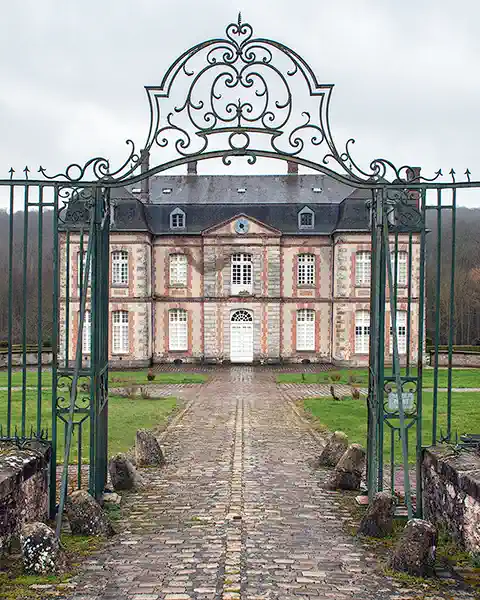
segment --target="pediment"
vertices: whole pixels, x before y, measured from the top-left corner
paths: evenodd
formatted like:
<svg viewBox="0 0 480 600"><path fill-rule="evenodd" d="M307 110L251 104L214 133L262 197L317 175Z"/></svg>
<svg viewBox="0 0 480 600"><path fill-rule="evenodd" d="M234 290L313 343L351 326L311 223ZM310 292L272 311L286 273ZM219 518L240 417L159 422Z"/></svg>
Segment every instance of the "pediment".
<svg viewBox="0 0 480 600"><path fill-rule="evenodd" d="M280 231L244 213L240 213L230 218L206 229L201 233L204 235L223 235L228 236L235 235L240 237L261 235L276 236L282 235ZM238 228L238 223L245 223L248 230L244 233L239 233Z"/></svg>

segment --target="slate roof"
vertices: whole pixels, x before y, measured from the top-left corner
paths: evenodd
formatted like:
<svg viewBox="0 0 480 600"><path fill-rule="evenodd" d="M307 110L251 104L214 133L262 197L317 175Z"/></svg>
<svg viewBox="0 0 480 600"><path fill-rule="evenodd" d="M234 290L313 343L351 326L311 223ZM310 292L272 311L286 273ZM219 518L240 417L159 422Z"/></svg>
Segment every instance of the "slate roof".
<svg viewBox="0 0 480 600"><path fill-rule="evenodd" d="M114 205L112 231L142 231L157 235L198 235L206 230L241 214L251 217L288 235L329 235L337 231L367 231L369 227L369 216L365 201L370 193L362 190L354 190L329 178L321 178L316 175L280 176L165 176L153 178L150 184L152 202L144 204L132 190L124 188L112 189L111 196ZM84 222L87 217L83 204L78 201L71 201L67 211L66 220L70 226ZM179 206L186 213L186 228L177 232L170 230L170 213ZM298 225L298 212L305 206L309 207L315 215L313 229L299 230ZM322 192L314 192L313 188L320 188ZM163 189L172 189L164 195ZM238 193L239 188L246 191Z"/></svg>

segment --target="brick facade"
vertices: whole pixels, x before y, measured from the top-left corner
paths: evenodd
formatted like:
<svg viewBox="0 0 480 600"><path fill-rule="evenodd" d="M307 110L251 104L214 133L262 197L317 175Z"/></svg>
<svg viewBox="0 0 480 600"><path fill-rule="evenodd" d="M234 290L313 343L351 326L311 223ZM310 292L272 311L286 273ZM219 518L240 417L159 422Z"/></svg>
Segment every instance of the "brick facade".
<svg viewBox="0 0 480 600"><path fill-rule="evenodd" d="M121 310L128 312L128 352L114 353L112 349L112 315L110 315L110 359L113 364L127 367L174 361L219 363L231 359L231 316L238 309L249 311L253 318L253 360L267 363L312 361L349 365L365 365L369 355L355 353L355 311L369 310L369 287L355 285L355 253L370 249L370 239L367 233L345 233L329 235L288 235L253 219L249 219L249 231L245 234L235 233L234 220L210 228L199 235L156 236L149 233L111 232L111 250L125 250L128 254L128 283L110 287L110 312ZM69 335L68 354L73 360L79 312L77 258L80 251L80 238L74 234L70 235ZM252 255L252 292L248 295L233 295L231 287L231 268L232 254L243 253ZM412 360L416 355L418 308L418 242L414 239L412 247L412 293L411 308L412 324L410 349ZM310 350L297 350L297 311L303 309L314 310L314 337ZM186 346L181 350L169 350L170 311L175 309L186 310ZM170 285L170 257L173 253L184 255L187 261L186 284ZM298 284L298 256L306 253L314 256L314 285ZM66 269L62 269L61 284L63 299L61 310L61 353L66 352ZM398 306L401 311L407 308L407 287L398 287ZM387 309L385 349L388 360L390 354L390 315ZM399 250L408 251L408 237L399 235ZM66 248L64 241L61 246L61 261L66 264Z"/></svg>

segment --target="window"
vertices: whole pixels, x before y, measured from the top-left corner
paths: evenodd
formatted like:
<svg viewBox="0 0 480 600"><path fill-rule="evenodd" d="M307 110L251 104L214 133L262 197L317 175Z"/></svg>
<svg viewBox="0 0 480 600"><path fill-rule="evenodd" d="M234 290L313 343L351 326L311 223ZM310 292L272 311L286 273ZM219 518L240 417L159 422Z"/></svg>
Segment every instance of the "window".
<svg viewBox="0 0 480 600"><path fill-rule="evenodd" d="M314 225L314 214L312 210L308 207L304 207L298 214L298 229L313 229Z"/></svg>
<svg viewBox="0 0 480 600"><path fill-rule="evenodd" d="M297 337L296 342L297 350L302 351L315 351L315 311L312 309L301 309L297 311Z"/></svg>
<svg viewBox="0 0 480 600"><path fill-rule="evenodd" d="M184 351L188 350L187 319L187 312L182 309L174 309L169 311L169 347L170 351Z"/></svg>
<svg viewBox="0 0 480 600"><path fill-rule="evenodd" d="M399 251L397 257L397 285L402 286L407 285L407 272L408 254L404 251Z"/></svg>
<svg viewBox="0 0 480 600"><path fill-rule="evenodd" d="M298 285L315 285L315 256L311 254L302 254L298 256L297 279Z"/></svg>
<svg viewBox="0 0 480 600"><path fill-rule="evenodd" d="M361 251L356 254L355 268L356 272L355 277L357 286L363 286L370 285L371 277L371 253L368 251Z"/></svg>
<svg viewBox="0 0 480 600"><path fill-rule="evenodd" d="M82 335L82 349L84 354L91 354L91 314L90 310L86 310L84 316L84 321ZM79 313L79 322L80 320L80 311Z"/></svg>
<svg viewBox="0 0 480 600"><path fill-rule="evenodd" d="M85 271L87 252L83 250L83 262L81 259L81 253L79 252L77 256L77 261L78 283L78 287L83 286ZM90 268L88 278L88 286L91 287L91 275L92 257L90 257Z"/></svg>
<svg viewBox="0 0 480 600"><path fill-rule="evenodd" d="M175 208L170 214L170 229L185 229L186 225L186 216L184 211L179 208Z"/></svg>
<svg viewBox="0 0 480 600"><path fill-rule="evenodd" d="M367 311L357 311L355 315L355 353L360 354L368 354L369 352L370 321L370 313Z"/></svg>
<svg viewBox="0 0 480 600"><path fill-rule="evenodd" d="M113 328L112 335L112 349L113 353L128 353L129 349L129 326L128 311L119 310L112 313Z"/></svg>
<svg viewBox="0 0 480 600"><path fill-rule="evenodd" d="M182 254L175 254L170 256L170 286L187 286L187 259L186 255Z"/></svg>
<svg viewBox="0 0 480 600"><path fill-rule="evenodd" d="M251 294L253 287L253 274L252 255L244 253L232 255L231 272L231 292L233 295L242 293L243 292Z"/></svg>
<svg viewBox="0 0 480 600"><path fill-rule="evenodd" d="M112 285L128 285L128 251L112 251Z"/></svg>
<svg viewBox="0 0 480 600"><path fill-rule="evenodd" d="M406 354L406 345L407 323L407 311L397 311L396 320L397 330L398 350L399 354ZM393 354L393 328L391 325L390 330L390 353Z"/></svg>

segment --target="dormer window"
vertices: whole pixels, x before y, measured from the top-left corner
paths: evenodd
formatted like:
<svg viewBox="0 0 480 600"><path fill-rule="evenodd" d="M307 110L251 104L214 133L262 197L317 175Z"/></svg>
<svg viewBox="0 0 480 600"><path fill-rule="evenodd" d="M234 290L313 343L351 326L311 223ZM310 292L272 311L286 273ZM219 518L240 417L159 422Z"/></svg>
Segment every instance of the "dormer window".
<svg viewBox="0 0 480 600"><path fill-rule="evenodd" d="M314 229L314 213L309 207L304 207L298 214L298 229Z"/></svg>
<svg viewBox="0 0 480 600"><path fill-rule="evenodd" d="M170 229L175 230L185 229L186 225L186 216L184 211L179 208L175 208L170 214Z"/></svg>

